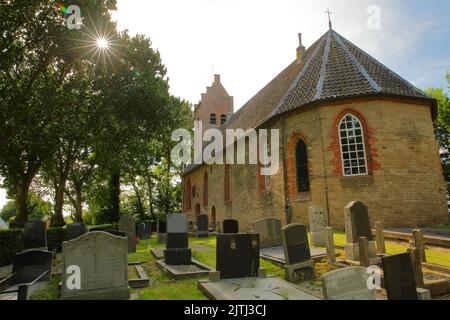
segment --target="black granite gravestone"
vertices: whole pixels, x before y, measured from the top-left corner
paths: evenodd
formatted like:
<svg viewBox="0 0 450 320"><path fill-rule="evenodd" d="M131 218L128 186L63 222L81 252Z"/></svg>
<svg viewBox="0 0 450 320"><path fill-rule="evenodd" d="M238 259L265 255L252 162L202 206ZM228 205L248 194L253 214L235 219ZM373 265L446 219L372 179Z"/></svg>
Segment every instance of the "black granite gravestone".
<svg viewBox="0 0 450 320"><path fill-rule="evenodd" d="M35 251L29 251L23 252L16 254L13 260L13 273L17 273L16 279L16 283L28 283L33 282L36 278L40 276L46 271L49 272L40 280L50 280L52 267L53 252L47 251L33 250Z"/></svg>
<svg viewBox="0 0 450 320"><path fill-rule="evenodd" d="M167 235L166 244L166 248L169 249L175 249L188 248L188 233L168 233Z"/></svg>
<svg viewBox="0 0 450 320"><path fill-rule="evenodd" d="M88 231L86 231L86 226L82 222L80 223L74 223L67 225L66 234L66 238L65 236L66 241L69 241L75 239L84 234Z"/></svg>
<svg viewBox="0 0 450 320"><path fill-rule="evenodd" d="M207 237L209 236L208 217L207 215L198 215L196 219L197 231L196 233L198 238L203 237Z"/></svg>
<svg viewBox="0 0 450 320"><path fill-rule="evenodd" d="M146 240L151 238L151 232L150 225L145 223L141 223L136 225L136 233L137 237L142 240Z"/></svg>
<svg viewBox="0 0 450 320"><path fill-rule="evenodd" d="M248 233L250 234L220 234L217 236L216 253L216 267L217 271L220 271L220 279L227 279L253 277L257 277L259 268L259 234Z"/></svg>
<svg viewBox="0 0 450 320"><path fill-rule="evenodd" d="M166 229L167 233L166 244L166 248L164 251L164 257L166 265L190 265L192 261L192 255L191 250L188 246L188 223L186 215L182 214L169 214L166 218Z"/></svg>
<svg viewBox="0 0 450 320"><path fill-rule="evenodd" d="M153 232L157 232L158 231L157 228L157 222L154 222L150 223L151 229L152 234Z"/></svg>
<svg viewBox="0 0 450 320"><path fill-rule="evenodd" d="M350 213L352 229L352 236L355 244L358 241L360 237L367 237L368 241L372 241L372 233L370 223L367 206L360 202L355 202L351 208Z"/></svg>
<svg viewBox="0 0 450 320"><path fill-rule="evenodd" d="M284 239L285 250L287 254L285 258L287 265L290 265L306 261L311 259L311 255L308 238L307 228L305 225L295 224L291 224L282 229L282 234L285 240Z"/></svg>
<svg viewBox="0 0 450 320"><path fill-rule="evenodd" d="M223 232L224 234L228 234L239 233L239 222L236 220L232 219L228 219L223 221Z"/></svg>
<svg viewBox="0 0 450 320"><path fill-rule="evenodd" d="M46 223L42 221L33 221L25 224L25 227L23 235L24 239L24 250L35 249L47 249L47 236Z"/></svg>
<svg viewBox="0 0 450 320"><path fill-rule="evenodd" d="M382 258L383 271L388 300L417 300L417 290L413 267L410 253L405 253L391 256L386 256Z"/></svg>

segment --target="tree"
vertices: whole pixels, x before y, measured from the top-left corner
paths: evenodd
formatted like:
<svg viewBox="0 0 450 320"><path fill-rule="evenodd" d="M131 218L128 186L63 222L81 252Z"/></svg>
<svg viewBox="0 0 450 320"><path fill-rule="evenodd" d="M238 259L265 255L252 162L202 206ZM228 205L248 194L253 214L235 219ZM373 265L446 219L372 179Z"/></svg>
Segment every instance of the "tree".
<svg viewBox="0 0 450 320"><path fill-rule="evenodd" d="M52 204L48 202L43 200L40 196L32 192L30 192L27 202L27 205L29 213L29 220L43 220L51 215ZM16 216L17 212L16 201L10 201L1 209L0 214L4 221L9 221Z"/></svg>
<svg viewBox="0 0 450 320"><path fill-rule="evenodd" d="M0 103L2 107L0 119L0 172L5 178L5 185L16 199L17 215L11 227L23 227L28 218L27 198L32 180L45 162L52 158L57 149L58 141L57 133L58 123L58 116L64 108L61 97L61 83L70 74L72 63L82 59L83 48L76 41L83 40L85 33L68 31L65 21L66 17L57 10L53 0L25 0L20 2L14 1L4 1L0 3L0 26L2 33L0 40ZM78 2L83 8L83 14L98 20L110 19L108 9L115 8L115 1L111 0L102 1L87 0ZM85 24L89 28L89 18Z"/></svg>
<svg viewBox="0 0 450 320"><path fill-rule="evenodd" d="M437 100L437 108L438 114L434 124L437 141L438 141L440 148L444 177L447 184L447 190L450 195L450 98L448 94L449 93L445 93L443 88L429 88L425 91ZM450 89L450 74L447 74L448 85L448 89Z"/></svg>

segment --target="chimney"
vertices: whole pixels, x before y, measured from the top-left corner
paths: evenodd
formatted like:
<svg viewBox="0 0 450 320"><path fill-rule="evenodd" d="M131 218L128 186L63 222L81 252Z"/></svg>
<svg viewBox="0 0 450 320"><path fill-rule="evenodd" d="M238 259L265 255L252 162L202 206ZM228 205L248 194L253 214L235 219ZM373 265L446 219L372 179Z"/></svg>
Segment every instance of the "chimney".
<svg viewBox="0 0 450 320"><path fill-rule="evenodd" d="M220 83L220 75L216 74L214 76L214 83Z"/></svg>
<svg viewBox="0 0 450 320"><path fill-rule="evenodd" d="M299 47L297 49L297 59L299 62L302 58L306 50L304 46L302 44L302 34L300 33L298 34L299 40Z"/></svg>

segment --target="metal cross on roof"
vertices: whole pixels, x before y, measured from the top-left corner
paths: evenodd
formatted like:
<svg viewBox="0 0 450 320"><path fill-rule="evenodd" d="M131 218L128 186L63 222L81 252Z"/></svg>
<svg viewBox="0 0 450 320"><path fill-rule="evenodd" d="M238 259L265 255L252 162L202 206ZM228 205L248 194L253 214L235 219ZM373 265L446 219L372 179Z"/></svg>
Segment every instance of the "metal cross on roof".
<svg viewBox="0 0 450 320"><path fill-rule="evenodd" d="M328 10L324 12L327 14L328 14L329 24L329 28L332 29L331 15L334 13L330 12L329 8L326 9Z"/></svg>

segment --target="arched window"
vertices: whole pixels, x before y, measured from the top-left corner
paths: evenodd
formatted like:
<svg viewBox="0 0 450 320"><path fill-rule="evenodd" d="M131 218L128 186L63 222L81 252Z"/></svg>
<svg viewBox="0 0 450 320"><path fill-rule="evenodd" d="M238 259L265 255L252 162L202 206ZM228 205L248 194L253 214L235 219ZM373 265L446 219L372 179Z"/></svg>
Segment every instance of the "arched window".
<svg viewBox="0 0 450 320"><path fill-rule="evenodd" d="M216 125L217 123L217 118L216 114L212 113L210 115L210 124L212 125Z"/></svg>
<svg viewBox="0 0 450 320"><path fill-rule="evenodd" d="M230 165L225 165L224 170L224 202L231 201L230 178Z"/></svg>
<svg viewBox="0 0 450 320"><path fill-rule="evenodd" d="M187 211L191 210L191 184L190 179L189 177L186 181L185 185L184 194L184 199L185 211Z"/></svg>
<svg viewBox="0 0 450 320"><path fill-rule="evenodd" d="M216 209L214 205L211 210L211 225L214 231L216 228Z"/></svg>
<svg viewBox="0 0 450 320"><path fill-rule="evenodd" d="M297 190L299 193L308 192L310 191L308 164L307 148L305 143L303 140L299 140L296 145L295 150L296 169L297 173Z"/></svg>
<svg viewBox="0 0 450 320"><path fill-rule="evenodd" d="M208 205L208 175L205 171L204 175L203 192L203 205L206 206Z"/></svg>
<svg viewBox="0 0 450 320"><path fill-rule="evenodd" d="M351 176L368 175L366 151L365 148L364 129L360 120L355 116L351 114L347 114L342 119L339 126L339 131L341 150L343 169L343 176Z"/></svg>
<svg viewBox="0 0 450 320"><path fill-rule="evenodd" d="M223 114L221 116L221 125L224 125L227 121L227 115Z"/></svg>

